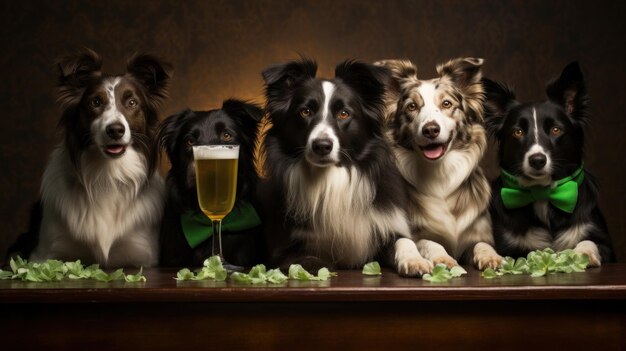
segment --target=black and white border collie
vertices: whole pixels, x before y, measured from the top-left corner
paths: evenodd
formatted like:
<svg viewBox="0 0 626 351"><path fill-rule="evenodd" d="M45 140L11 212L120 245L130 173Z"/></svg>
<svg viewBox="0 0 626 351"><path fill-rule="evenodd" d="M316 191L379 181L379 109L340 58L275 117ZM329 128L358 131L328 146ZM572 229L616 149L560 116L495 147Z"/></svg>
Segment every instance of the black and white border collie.
<svg viewBox="0 0 626 351"><path fill-rule="evenodd" d="M539 198L527 205L519 207L505 206L502 199L503 179L499 177L493 184L493 196L491 208L495 238L498 250L501 254L516 257L524 256L530 251L549 247L555 250L573 249L577 252L588 255L592 266L598 266L603 262L614 261L613 251L605 220L598 207L598 186L595 178L584 169L578 178L574 173L583 166L583 150L584 132L589 120L588 101L584 80L578 63L574 62L565 67L559 78L547 85L547 100L536 103L523 103L516 100L514 92L506 85L485 79L488 111L487 126L499 143L499 162L502 170L509 174L516 184L525 191L554 190L561 179L574 176L574 189L578 180L578 196L572 213L562 206L556 207L549 199Z"/></svg>
<svg viewBox="0 0 626 351"><path fill-rule="evenodd" d="M48 259L74 260L79 259L89 263L97 263L107 267L130 266L153 266L158 261L158 234L163 205L163 182L157 171L158 153L155 136L158 104L166 97L170 66L150 55L136 55L128 61L126 75L109 76L101 74L101 60L97 53L86 49L77 54L65 57L59 61L59 100L64 111L59 125L65 139L52 153L44 173L41 188L43 214L38 244L29 259L36 261Z"/></svg>
<svg viewBox="0 0 626 351"><path fill-rule="evenodd" d="M420 80L417 76L417 67L409 60L386 60L375 63L389 68L392 73L392 80L388 86L386 118L388 122L388 137L396 154L398 167L406 182L409 195L408 215L414 237L421 254L435 263L443 263L450 267L456 265L458 259L463 264L473 264L480 269L499 266L502 259L493 248L494 242L488 210L490 195L489 183L479 165L487 146L487 138L483 125L483 90L480 82L483 59L469 58L459 58L437 66L438 77L430 80Z"/></svg>
<svg viewBox="0 0 626 351"><path fill-rule="evenodd" d="M266 230L272 263L283 267L297 262L312 270L323 266L334 268L359 268L369 261L377 259L393 263L400 274L410 276L422 274L432 269L432 263L420 256L415 244L410 238L410 233L405 213L406 195L402 187L403 181L394 163L393 154L384 139L382 117L384 86L389 73L386 69L358 62L346 61L336 66L334 80L316 79L317 64L311 60L303 60L269 67L262 73L266 84L267 111L273 125L265 138L267 177L267 184L261 187L263 197L269 204L263 207L268 209Z"/></svg>
<svg viewBox="0 0 626 351"><path fill-rule="evenodd" d="M161 125L159 132L159 143L165 150L171 163L171 168L166 179L167 197L160 237L160 266L201 266L204 260L212 254L212 239L206 240L193 248L187 242L181 225L181 215L188 211L201 213L198 203L192 145L206 145L223 144L240 145L237 185L237 199L233 213L238 213L240 201L244 200L257 209L256 193L258 178L255 170L253 153L255 145L258 124L264 113L259 106L234 99L223 101L222 109L207 111L196 111L186 110L165 119ZM231 263L243 266L251 266L263 262L263 234L260 225L251 228L234 231L223 230L222 241L224 256Z"/></svg>

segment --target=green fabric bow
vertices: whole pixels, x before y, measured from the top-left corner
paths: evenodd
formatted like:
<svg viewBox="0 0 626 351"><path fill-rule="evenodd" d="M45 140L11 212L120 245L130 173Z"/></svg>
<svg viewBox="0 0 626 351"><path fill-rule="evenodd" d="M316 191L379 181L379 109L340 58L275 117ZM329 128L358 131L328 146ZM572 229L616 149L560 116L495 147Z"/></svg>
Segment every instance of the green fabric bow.
<svg viewBox="0 0 626 351"><path fill-rule="evenodd" d="M213 232L212 222L205 214L194 211L187 211L181 215L181 222L183 231L186 239L190 247L194 248L212 236ZM256 211L252 205L245 201L240 201L233 211L230 212L222 221L222 232L227 231L239 231L249 229L260 225L261 221Z"/></svg>
<svg viewBox="0 0 626 351"><path fill-rule="evenodd" d="M578 189L584 178L583 166L581 165L573 174L556 182L554 187L535 186L529 187L523 187L519 185L516 177L501 169L501 176L504 185L501 191L501 195L504 205L507 209L520 208L539 200L548 199L551 204L563 211L569 213L573 213L577 203L578 195Z"/></svg>

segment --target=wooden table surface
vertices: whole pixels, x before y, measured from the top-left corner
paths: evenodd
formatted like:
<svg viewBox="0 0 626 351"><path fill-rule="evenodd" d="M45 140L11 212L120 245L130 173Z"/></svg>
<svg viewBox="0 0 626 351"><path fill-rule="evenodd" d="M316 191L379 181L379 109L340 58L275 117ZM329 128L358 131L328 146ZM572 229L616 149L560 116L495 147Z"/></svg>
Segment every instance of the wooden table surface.
<svg viewBox="0 0 626 351"><path fill-rule="evenodd" d="M610 264L581 273L559 274L536 278L526 276L505 276L493 279L480 278L480 272L468 268L468 274L445 283L430 283L420 279L402 278L386 269L380 277L363 276L359 271L338 271L339 275L326 282L304 282L290 281L282 285L244 285L227 282L176 282L173 278L178 270L159 268L145 270L146 283L101 283L87 280L46 283L32 283L17 281L0 281L0 344L2 349L47 350L189 350L209 349L232 350L421 350L580 350L626 350L626 264Z"/></svg>
<svg viewBox="0 0 626 351"><path fill-rule="evenodd" d="M225 282L205 281L191 281L177 282L174 278L178 269L159 268L145 269L144 274L148 281L144 283L129 283L119 282L105 283L87 280L36 283L8 280L0 281L0 302L31 303L101 302L105 303L128 302L286 302L363 301L440 301L503 300L626 299L626 264L608 264L600 268L591 268L582 273L556 274L533 278L528 275L508 275L492 279L481 278L479 271L466 267L468 274L444 283L432 283L420 279L400 277L390 270L384 269L382 276L367 276L358 271L339 271L338 276L322 282L289 281L280 285L268 284L250 285L232 282L228 278ZM134 269L126 269L126 273L135 273Z"/></svg>

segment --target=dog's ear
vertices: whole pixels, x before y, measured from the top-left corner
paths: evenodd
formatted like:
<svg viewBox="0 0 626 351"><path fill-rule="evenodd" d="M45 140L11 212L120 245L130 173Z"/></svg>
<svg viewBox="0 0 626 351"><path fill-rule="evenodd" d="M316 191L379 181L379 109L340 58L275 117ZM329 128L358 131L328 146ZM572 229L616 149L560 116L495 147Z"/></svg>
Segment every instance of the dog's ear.
<svg viewBox="0 0 626 351"><path fill-rule="evenodd" d="M335 77L339 79L357 92L361 98L365 106L378 116L381 113L384 106L384 100L385 88L390 79L390 71L386 67L373 65L351 60L347 60L338 64L335 69Z"/></svg>
<svg viewBox="0 0 626 351"><path fill-rule="evenodd" d="M474 58L468 57L466 58L459 58L451 60L443 64L437 65L436 69L440 77L448 77L455 85L463 90L466 90L471 87L480 86L480 82L482 75L481 68L484 62L483 58Z"/></svg>
<svg viewBox="0 0 626 351"><path fill-rule="evenodd" d="M270 112L281 110L286 110L289 106L293 87L308 79L314 78L317 70L317 64L312 60L303 58L299 61L294 61L284 64L274 65L267 68L261 73L264 80L266 88L267 110Z"/></svg>
<svg viewBox="0 0 626 351"><path fill-rule="evenodd" d="M485 92L485 125L487 130L490 135L494 136L498 135L502 127L506 115L509 110L518 103L516 100L515 94L510 87L502 83L483 78L481 81Z"/></svg>
<svg viewBox="0 0 626 351"><path fill-rule="evenodd" d="M403 85L419 82L417 75L417 66L409 60L391 60L381 60L373 63L376 66L386 67L390 73L390 79L387 81L385 99L387 119L391 118L396 112L398 103L402 96Z"/></svg>
<svg viewBox="0 0 626 351"><path fill-rule="evenodd" d="M159 58L148 54L135 54L127 61L127 72L138 81L141 85L145 87L147 92L151 96L150 103L159 103L168 96L168 86L172 71L172 65Z"/></svg>
<svg viewBox="0 0 626 351"><path fill-rule="evenodd" d="M548 96L551 101L562 106L565 110L568 116L575 120L585 123L587 121L588 99L586 92L586 88L582 73L578 62L572 62L566 66L559 77L553 80L547 85L546 90Z"/></svg>
<svg viewBox="0 0 626 351"><path fill-rule="evenodd" d="M446 63L438 65L436 69L442 81L447 79L451 81L453 85L459 89L463 96L464 109L471 121L479 123L482 122L484 113L483 104L484 97L483 92L483 87L481 83L482 73L481 68L484 61L482 58L474 58L468 57L466 58L459 58L451 60Z"/></svg>
<svg viewBox="0 0 626 351"><path fill-rule="evenodd" d="M262 75L266 86L281 86L285 88L290 88L295 84L306 79L315 77L317 69L317 65L315 61L304 58L299 61L294 61L284 64L273 65L263 70Z"/></svg>
<svg viewBox="0 0 626 351"><path fill-rule="evenodd" d="M241 117L243 119L250 119L255 122L255 124L259 122L263 115L263 111L262 108L255 104L248 102L235 99L228 99L223 102L222 109L226 111L228 115Z"/></svg>
<svg viewBox="0 0 626 351"><path fill-rule="evenodd" d="M223 102L222 109L227 114L233 118L246 135L248 142L255 138L257 131L259 122L263 115L263 110L258 105L235 99L228 99Z"/></svg>
<svg viewBox="0 0 626 351"><path fill-rule="evenodd" d="M62 57L58 60L56 64L58 71L58 84L59 88L58 95L58 101L64 109L68 107L79 103L87 85L93 80L98 79L101 75L101 66L102 64L100 56L94 51L88 48L85 48L74 54Z"/></svg>
<svg viewBox="0 0 626 351"><path fill-rule="evenodd" d="M158 144L167 154L171 162L175 157L176 144L181 126L189 119L195 116L194 112L189 109L187 109L170 116L163 120L159 126L157 132L157 138Z"/></svg>
<svg viewBox="0 0 626 351"><path fill-rule="evenodd" d="M390 71L390 78L387 85L387 98L390 99L398 100L401 95L402 85L408 82L418 82L417 73L417 66L413 64L410 60L382 60L374 63L373 65L385 67Z"/></svg>

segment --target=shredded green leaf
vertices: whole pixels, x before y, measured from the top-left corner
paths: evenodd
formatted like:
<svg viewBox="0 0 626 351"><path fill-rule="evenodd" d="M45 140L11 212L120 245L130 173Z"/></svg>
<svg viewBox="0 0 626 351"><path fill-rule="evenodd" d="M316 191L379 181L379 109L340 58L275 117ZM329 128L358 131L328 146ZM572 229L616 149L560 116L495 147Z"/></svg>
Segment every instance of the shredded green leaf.
<svg viewBox="0 0 626 351"><path fill-rule="evenodd" d="M121 268L109 274L104 271L96 264L87 267L83 266L80 260L72 262L64 262L57 260L48 260L44 262L30 262L20 257L15 258L11 258L10 263L11 271L4 271L0 270L0 279L9 279L36 282L60 281L66 278L71 280L86 279L92 279L97 281L106 282L121 280L128 282L133 282L146 281L141 268L137 274L133 275L125 275Z"/></svg>
<svg viewBox="0 0 626 351"><path fill-rule="evenodd" d="M277 269L272 269L266 272L267 281L273 284L280 284L285 282L289 279L286 275L282 273L280 269L276 268Z"/></svg>
<svg viewBox="0 0 626 351"><path fill-rule="evenodd" d="M364 265L362 270L362 274L367 275L382 275L380 264L376 261L374 261L368 263Z"/></svg>
<svg viewBox="0 0 626 351"><path fill-rule="evenodd" d="M462 275L467 274L467 271L463 268L460 266L455 266L450 269L450 273L453 278L458 277L459 277Z"/></svg>
<svg viewBox="0 0 626 351"><path fill-rule="evenodd" d="M492 268L486 268L481 274L482 277L485 278L490 279L495 278L503 274L497 271Z"/></svg>
<svg viewBox="0 0 626 351"><path fill-rule="evenodd" d="M1 269L0 270L0 280L5 280L12 279L13 273L10 271L5 271Z"/></svg>
<svg viewBox="0 0 626 351"><path fill-rule="evenodd" d="M455 277L459 277L462 275L468 273L460 266L455 266L449 270L445 264L440 263L435 266L430 274L424 274L421 279L435 283L446 282Z"/></svg>
<svg viewBox="0 0 626 351"><path fill-rule="evenodd" d="M125 281L128 282L145 282L146 280L145 276L143 276L143 269L141 266L137 274L131 275L133 274L128 274L124 276ZM119 270L122 275L123 275L122 271L120 270Z"/></svg>
<svg viewBox="0 0 626 351"><path fill-rule="evenodd" d="M288 275L289 279L304 281L325 281L334 276L337 276L337 273L331 272L326 268L321 268L318 272L317 276L310 273L299 264L290 264Z"/></svg>
<svg viewBox="0 0 626 351"><path fill-rule="evenodd" d="M186 268L180 270L177 274L175 279L179 281L190 280L209 280L222 281L226 280L227 272L224 268L222 264L221 260L219 256L215 255L210 257L203 262L203 267L195 274Z"/></svg>
<svg viewBox="0 0 626 351"><path fill-rule="evenodd" d="M528 254L526 258L523 257L515 259L511 257L505 257L501 265L497 270L489 269L485 270L481 275L485 278L489 279L508 274L530 274L531 277L540 277L549 274L561 273L584 272L589 263L589 259L587 255L577 253L570 249L559 252L555 252L549 248L533 251Z"/></svg>
<svg viewBox="0 0 626 351"><path fill-rule="evenodd" d="M264 284L262 283L280 284L286 281L289 278L281 272L280 269L274 269L267 271L265 266L262 263L251 268L250 272L246 274L246 273L235 272L230 275L231 280L239 283L250 284Z"/></svg>

